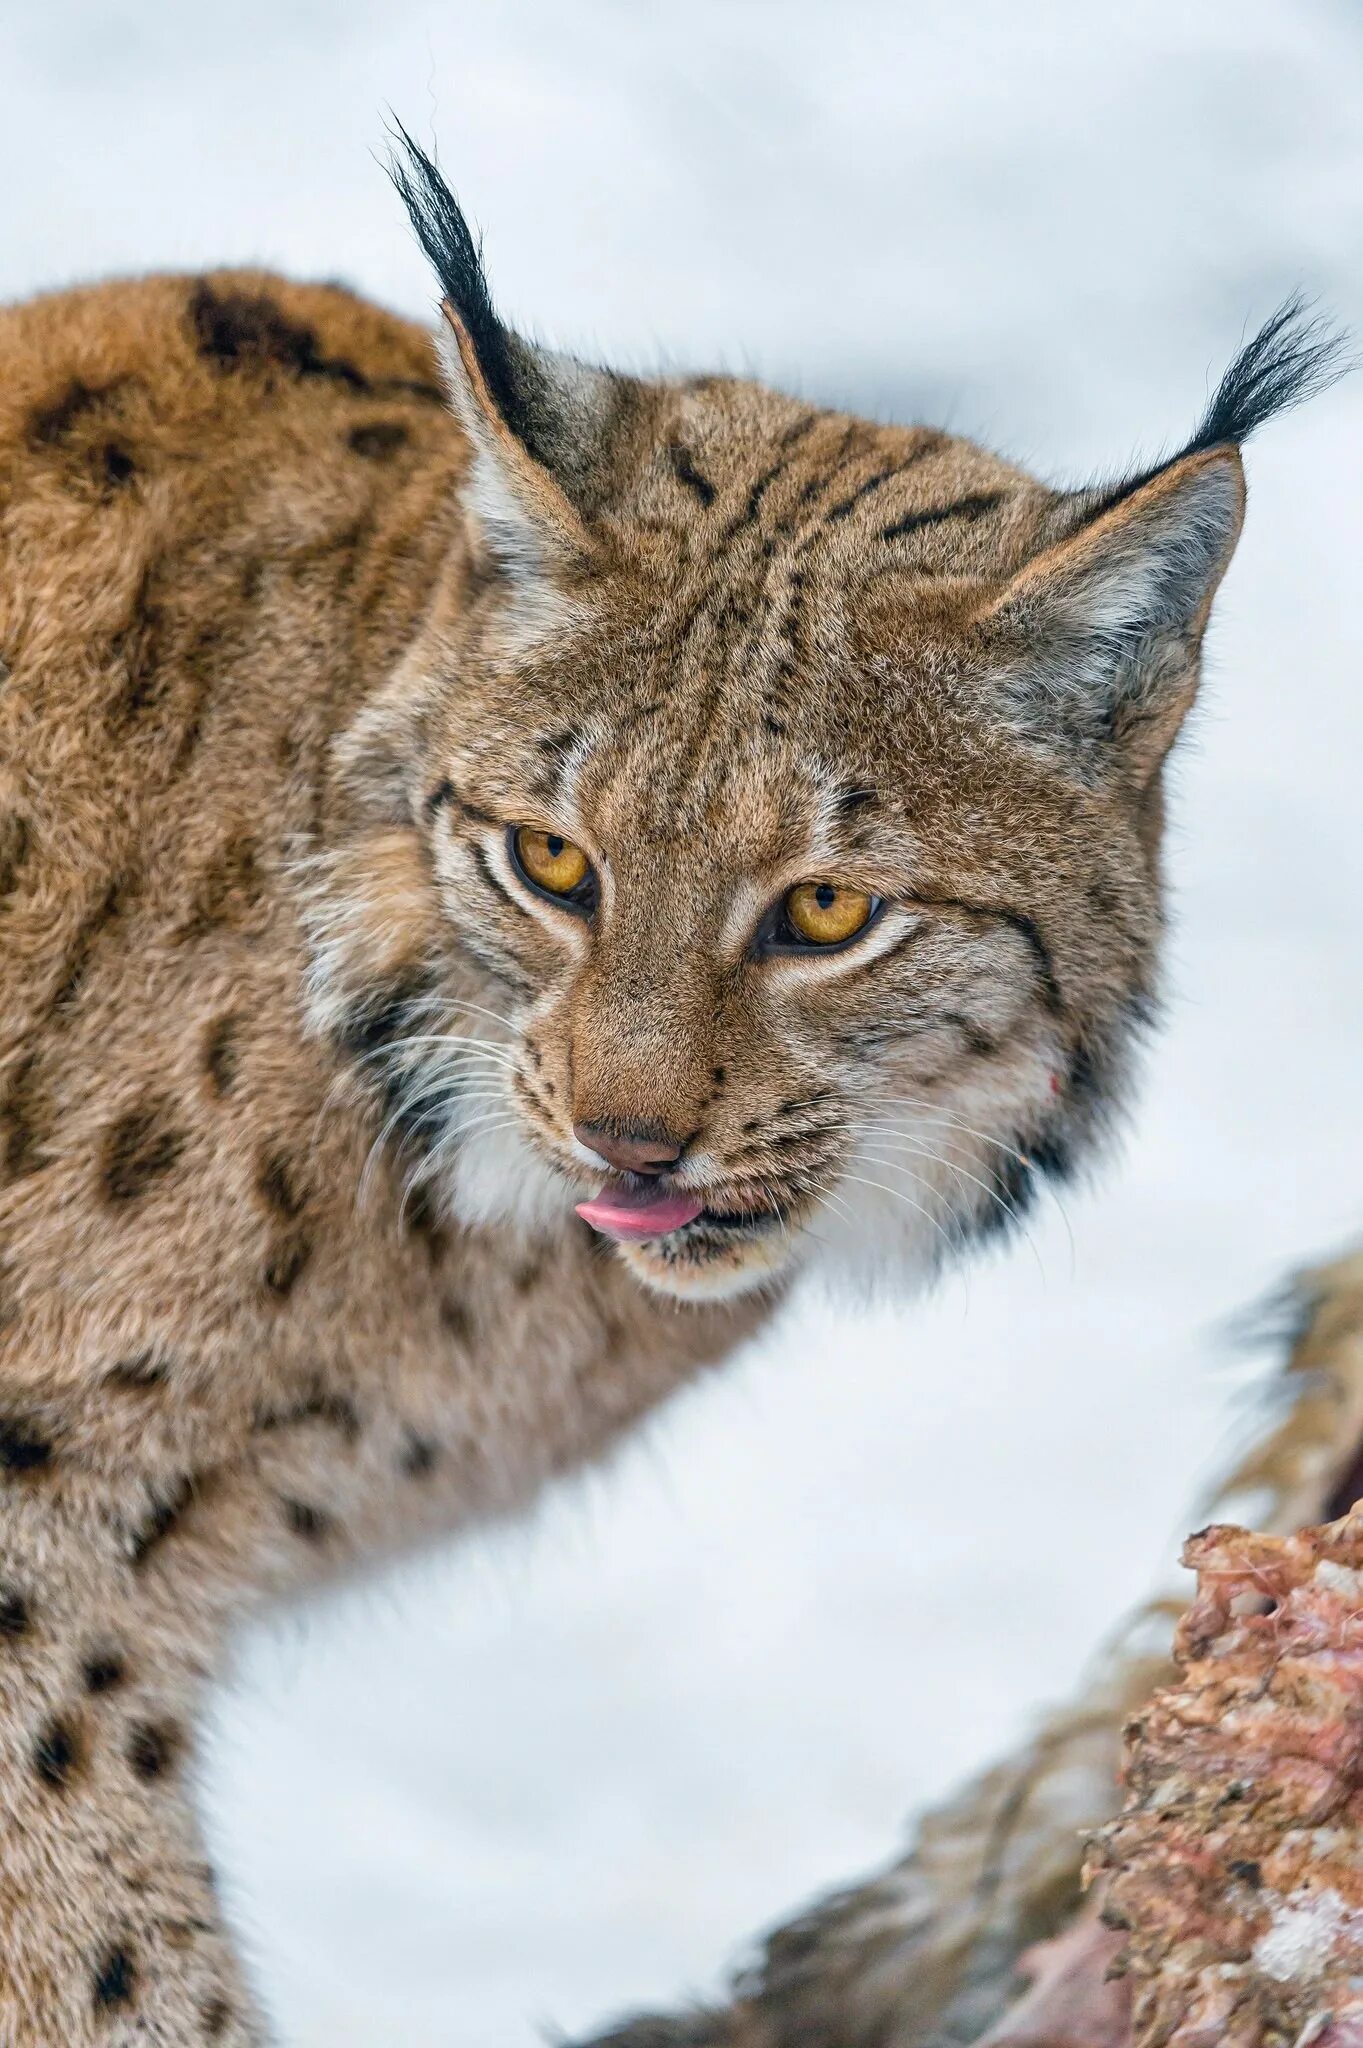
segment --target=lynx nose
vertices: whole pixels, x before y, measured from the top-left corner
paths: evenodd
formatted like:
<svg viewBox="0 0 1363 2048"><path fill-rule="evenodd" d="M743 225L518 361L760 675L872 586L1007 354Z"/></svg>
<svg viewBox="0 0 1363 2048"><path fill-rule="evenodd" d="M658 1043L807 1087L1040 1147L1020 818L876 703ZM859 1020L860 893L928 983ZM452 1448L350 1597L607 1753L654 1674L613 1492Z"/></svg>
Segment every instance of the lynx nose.
<svg viewBox="0 0 1363 2048"><path fill-rule="evenodd" d="M626 1128L575 1122L572 1129L581 1144L597 1154L604 1164L618 1171L650 1176L656 1176L675 1164L681 1156L684 1144L672 1142L664 1136L650 1135L636 1127L634 1136Z"/></svg>

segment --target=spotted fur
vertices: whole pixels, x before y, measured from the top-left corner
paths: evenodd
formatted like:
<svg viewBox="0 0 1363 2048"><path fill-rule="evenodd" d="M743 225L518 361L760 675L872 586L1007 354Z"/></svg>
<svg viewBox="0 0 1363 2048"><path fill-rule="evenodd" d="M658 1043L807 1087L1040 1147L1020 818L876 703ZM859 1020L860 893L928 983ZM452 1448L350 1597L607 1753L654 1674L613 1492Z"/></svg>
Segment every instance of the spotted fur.
<svg viewBox="0 0 1363 2048"><path fill-rule="evenodd" d="M222 1924L188 1792L195 1720L227 1632L254 1605L529 1499L548 1478L602 1454L630 1424L754 1330L791 1275L818 1254L914 1270L1022 1208L1034 1173L1065 1170L1112 1114L1156 982L1160 764L1192 690L1205 611L1239 523L1235 438L1197 449L1113 501L1053 491L959 439L823 414L734 379L627 380L534 350L500 325L453 202L418 153L404 176L450 298L442 372L428 334L340 291L245 272L116 284L44 298L0 313L0 2022L6 2044L260 2042L263 2026ZM616 1255L572 1214L594 1181L572 1123L675 1133L708 1209L675 1240ZM864 943L821 962L766 957L753 938L784 878L831 868L865 877L888 906ZM603 897L592 925L532 899L507 863L505 827L521 821L569 829L598 861Z"/></svg>

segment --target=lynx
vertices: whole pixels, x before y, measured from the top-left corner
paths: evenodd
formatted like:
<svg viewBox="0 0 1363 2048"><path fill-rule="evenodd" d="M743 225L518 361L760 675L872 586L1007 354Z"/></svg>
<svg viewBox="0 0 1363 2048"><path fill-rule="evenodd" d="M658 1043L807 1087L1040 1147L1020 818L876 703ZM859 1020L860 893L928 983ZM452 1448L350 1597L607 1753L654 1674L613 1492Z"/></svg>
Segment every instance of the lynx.
<svg viewBox="0 0 1363 2048"><path fill-rule="evenodd" d="M873 426L728 377L623 377L532 346L498 318L469 228L431 159L408 142L394 174L443 291L441 341L342 290L241 272L120 282L45 297L0 314L0 2039L10 2048L261 2042L265 2031L220 1912L188 1791L197 1709L242 1615L369 1560L514 1510L736 1348L809 1267L914 1278L1012 1223L1040 1177L1070 1173L1119 1115L1158 990L1162 765L1193 697L1207 614L1242 521L1244 436L1328 374L1327 343L1289 306L1243 350L1184 449L1140 475L1064 491L934 428Z"/></svg>

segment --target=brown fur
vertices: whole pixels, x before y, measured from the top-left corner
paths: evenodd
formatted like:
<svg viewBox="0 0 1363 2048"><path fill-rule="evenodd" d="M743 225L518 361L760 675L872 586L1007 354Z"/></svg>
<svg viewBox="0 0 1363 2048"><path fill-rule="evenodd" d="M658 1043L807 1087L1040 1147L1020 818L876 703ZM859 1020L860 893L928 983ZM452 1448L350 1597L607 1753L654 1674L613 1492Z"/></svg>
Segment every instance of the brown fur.
<svg viewBox="0 0 1363 2048"><path fill-rule="evenodd" d="M979 1230L1098 1128L1121 1088L1132 1024L1148 1007L1158 926L1158 765L1191 690L1205 608L1239 523L1239 458L1223 446L1106 505L1049 491L979 450L930 430L866 426L721 378L647 386L569 373L572 459L544 463L506 419L457 315L449 416L428 335L338 290L228 273L73 291L0 314L0 1991L5 2044L256 2042L261 2026L223 1930L187 1792L197 1710L229 1627L252 1605L528 1499L549 1476L601 1455L627 1426L746 1335L821 1231L875 1235L839 1210L871 1178L904 1199L891 1264ZM593 1181L572 1121L674 1132L717 1207L678 1237L615 1255L571 1214ZM1123 658L1129 689L1098 712L1077 691L1099 581L1157 551L1168 501L1215 529L1192 611ZM864 949L821 960L766 953L754 936L771 903L809 868L854 873L888 905ZM506 867L505 826L570 826L594 852L605 892L594 926L532 898ZM888 1148L858 1177L870 1116Z"/></svg>

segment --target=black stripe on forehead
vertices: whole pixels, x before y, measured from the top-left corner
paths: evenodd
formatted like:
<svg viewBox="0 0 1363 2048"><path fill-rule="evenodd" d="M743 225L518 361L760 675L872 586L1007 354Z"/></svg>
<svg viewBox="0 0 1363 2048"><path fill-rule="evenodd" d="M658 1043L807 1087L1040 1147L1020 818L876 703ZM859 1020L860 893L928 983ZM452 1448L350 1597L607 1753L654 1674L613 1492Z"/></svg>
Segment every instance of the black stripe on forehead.
<svg viewBox="0 0 1363 2048"><path fill-rule="evenodd" d="M938 430L923 429L921 442L907 454L879 468L824 514L824 524L829 525L839 523L849 517L859 504L887 483L907 474L926 458L942 447L947 437Z"/></svg>
<svg viewBox="0 0 1363 2048"><path fill-rule="evenodd" d="M818 423L821 416L815 413L795 423L781 435L777 444L781 452L749 485L745 502L723 533L722 542L727 544L758 524L768 492L791 468L793 452ZM819 465L814 476L807 481L793 508L777 516L771 528L770 540L790 536L792 514L833 481L842 470L847 453L861 438L865 431L861 422L852 421L846 428L839 449L830 466Z"/></svg>
<svg viewBox="0 0 1363 2048"><path fill-rule="evenodd" d="M825 523L834 524L845 520L865 498L902 473L900 465L891 465L878 470L825 513Z"/></svg>
<svg viewBox="0 0 1363 2048"><path fill-rule="evenodd" d="M927 509L905 515L882 530L880 538L890 540L956 518L972 520L979 518L998 507L1003 501L1006 494L998 491L970 495L943 507Z"/></svg>
<svg viewBox="0 0 1363 2048"><path fill-rule="evenodd" d="M676 479L694 494L703 506L708 507L713 503L717 494L715 485L697 466L689 450L681 442L673 441L666 451Z"/></svg>

